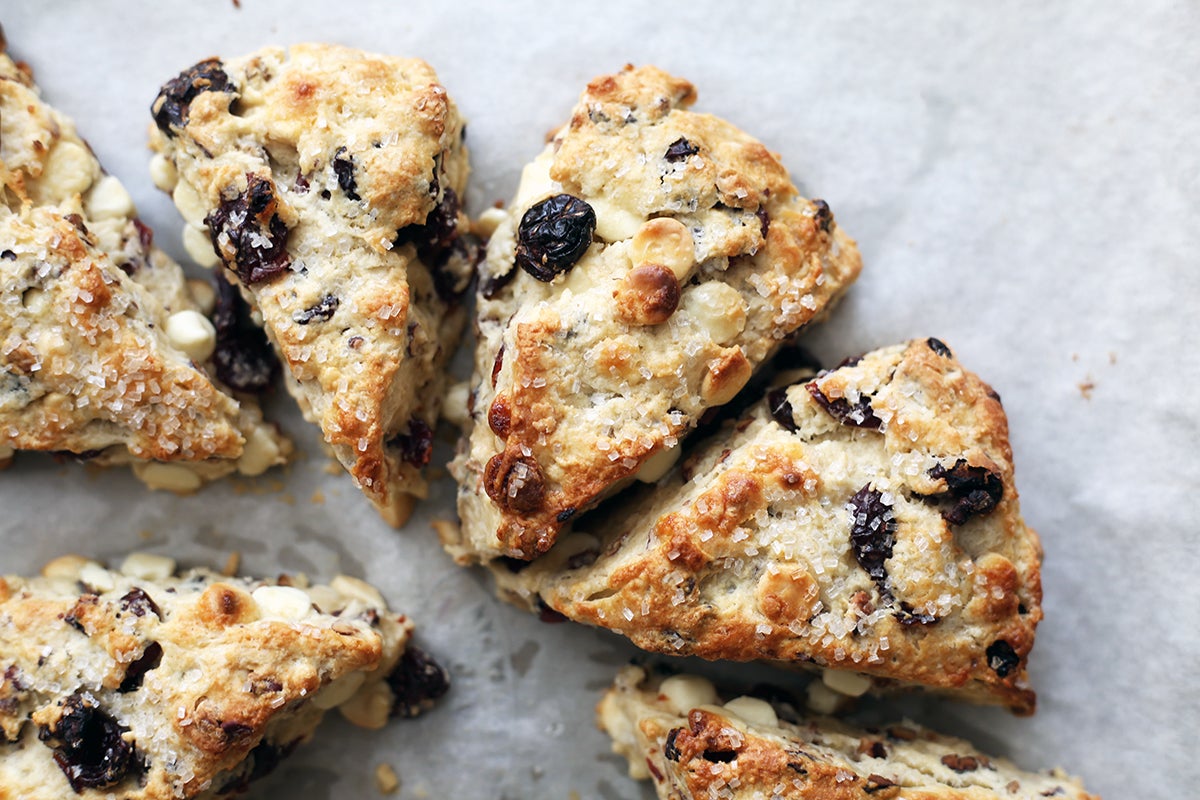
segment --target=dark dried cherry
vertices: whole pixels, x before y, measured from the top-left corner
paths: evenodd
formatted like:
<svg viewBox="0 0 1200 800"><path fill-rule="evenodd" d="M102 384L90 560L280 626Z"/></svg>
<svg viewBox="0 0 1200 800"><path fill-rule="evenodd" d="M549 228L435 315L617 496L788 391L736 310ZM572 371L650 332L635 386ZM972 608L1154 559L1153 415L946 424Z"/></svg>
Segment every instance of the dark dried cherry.
<svg viewBox="0 0 1200 800"><path fill-rule="evenodd" d="M814 218L820 230L827 233L830 231L833 221L833 215L828 203L820 199L815 199L812 201L815 208L815 214Z"/></svg>
<svg viewBox="0 0 1200 800"><path fill-rule="evenodd" d="M853 515L850 536L855 556L859 564L871 577L883 592L887 592L885 585L887 574L885 563L892 555L898 525L891 505L884 502L882 494L868 485L858 491L848 502L848 507Z"/></svg>
<svg viewBox="0 0 1200 800"><path fill-rule="evenodd" d="M988 665L1000 678L1004 678L1017 669L1021 661L1020 657L1009 643L1003 640L998 640L988 646L985 652L988 660Z"/></svg>
<svg viewBox="0 0 1200 800"><path fill-rule="evenodd" d="M54 750L54 759L65 775L72 789L77 793L89 788L106 788L119 782L138 766L135 746L123 738L129 729L119 723L109 714L97 706L94 699L89 696L75 693L63 701L61 715L53 727L44 726L39 731L38 738Z"/></svg>
<svg viewBox="0 0 1200 800"><path fill-rule="evenodd" d="M205 219L215 251L227 268L235 272L243 284L250 285L269 280L288 270L291 263L286 247L290 230L278 214L278 200L272 180L247 172L247 189L229 198L223 198L218 208L208 214Z"/></svg>
<svg viewBox="0 0 1200 800"><path fill-rule="evenodd" d="M398 434L388 441L389 445L399 450L403 461L417 468L423 467L428 464L432 457L434 437L434 432L424 420L415 417L409 420L408 432Z"/></svg>
<svg viewBox="0 0 1200 800"><path fill-rule="evenodd" d="M323 322L329 320L334 314L340 303L339 299L335 295L326 294L317 303L292 315L293 321L301 325L305 325L315 322Z"/></svg>
<svg viewBox="0 0 1200 800"><path fill-rule="evenodd" d="M339 186L349 199L355 201L362 200L357 191L357 187L354 175L354 167L352 157L347 155L345 146L338 148L332 161L332 166Z"/></svg>
<svg viewBox="0 0 1200 800"><path fill-rule="evenodd" d="M927 346L936 354L942 357L952 358L953 354L949 347L939 339L931 337L926 340Z"/></svg>
<svg viewBox="0 0 1200 800"><path fill-rule="evenodd" d="M501 275L488 274L481 279L479 285L479 293L484 299L491 300L517 276L517 269L514 267L507 272Z"/></svg>
<svg viewBox="0 0 1200 800"><path fill-rule="evenodd" d="M161 662L163 650L160 644L156 642L150 642L143 651L142 655L128 666L126 673L118 689L119 693L129 693L141 687L146 673L158 667Z"/></svg>
<svg viewBox="0 0 1200 800"><path fill-rule="evenodd" d="M168 136L175 136L173 128L182 128L187 124L190 103L203 92L220 91L236 95L236 88L231 84L220 60L214 57L200 62L182 72L163 86L151 107L153 117L159 129Z"/></svg>
<svg viewBox="0 0 1200 800"><path fill-rule="evenodd" d="M523 216L519 226L515 263L539 281L550 282L556 275L569 271L583 255L591 244L596 225L596 215L591 206L581 199L565 193L549 197L532 206Z"/></svg>
<svg viewBox="0 0 1200 800"><path fill-rule="evenodd" d="M538 461L531 456L522 456L514 458L504 452L491 457L485 468L484 481L485 491L496 504L507 510L526 513L535 511L541 508L545 494L545 483Z"/></svg>
<svg viewBox="0 0 1200 800"><path fill-rule="evenodd" d="M869 397L864 394L860 394L858 400L852 405L845 397L831 400L825 396L815 381L806 384L806 388L817 403L828 413L842 424L849 426L875 430L881 427L882 422L874 413Z"/></svg>
<svg viewBox="0 0 1200 800"><path fill-rule="evenodd" d="M448 673L427 654L419 648L409 645L402 655L395 669L385 680L393 692L394 700L390 716L413 717L432 706L433 702L445 694L450 686Z"/></svg>
<svg viewBox="0 0 1200 800"><path fill-rule="evenodd" d="M932 479L945 481L948 489L942 494L948 494L954 501L953 506L943 513L943 517L952 524L961 525L974 515L986 514L993 510L1003 497L1003 483L999 475L983 467L970 466L965 459L959 458L951 468L947 469L940 463L927 472Z"/></svg>
<svg viewBox="0 0 1200 800"><path fill-rule="evenodd" d="M692 144L685 137L681 137L669 145L663 157L669 162L674 163L684 160L690 156L699 152L699 148Z"/></svg>
<svg viewBox="0 0 1200 800"><path fill-rule="evenodd" d="M767 396L768 409L773 419L788 431L793 432L798 430L794 417L794 410L787 398L787 388L778 388L769 392Z"/></svg>
<svg viewBox="0 0 1200 800"><path fill-rule="evenodd" d="M215 279L216 299L212 320L216 333L216 343L213 359L217 376L224 384L237 391L260 393L269 388L279 371L280 365L264 332L252 322L248 305L241 296L237 288L218 275Z"/></svg>

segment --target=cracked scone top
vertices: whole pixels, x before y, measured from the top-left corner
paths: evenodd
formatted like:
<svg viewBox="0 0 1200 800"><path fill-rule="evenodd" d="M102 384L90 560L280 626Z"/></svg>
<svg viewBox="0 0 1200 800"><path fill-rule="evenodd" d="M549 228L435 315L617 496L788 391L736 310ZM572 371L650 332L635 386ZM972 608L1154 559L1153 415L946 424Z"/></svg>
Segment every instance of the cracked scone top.
<svg viewBox="0 0 1200 800"><path fill-rule="evenodd" d="M639 667L624 667L597 707L599 725L613 738L613 751L627 758L631 777L653 780L658 797L673 800L779 798L838 800L1032 800L1049 797L1099 800L1085 791L1080 781L1056 769L1039 772L1024 771L1007 760L986 756L968 742L935 733L908 722L864 730L830 718L788 718L792 709L774 705L755 697L738 697L723 705L711 682L695 676L649 676Z"/></svg>
<svg viewBox="0 0 1200 800"><path fill-rule="evenodd" d="M185 490L234 471L253 476L284 460L291 445L264 421L256 401L247 394L232 395L222 380L220 339L201 300L213 294L207 286L190 287L179 266L152 244L152 233L137 217L133 202L118 179L105 173L68 118L42 101L27 68L16 64L0 49L0 118L4 119L0 148L0 402L0 464L18 450L42 450L75 455L99 464L131 463L135 472L152 487Z"/></svg>
<svg viewBox="0 0 1200 800"><path fill-rule="evenodd" d="M575 530L546 555L526 566L493 561L497 586L508 599L622 633L644 650L724 660L763 660L860 674L835 673L849 693L918 686L977 702L1007 705L1017 713L1032 713L1036 700L1025 670L1041 611L1040 542L1020 516L1005 416L995 392L960 365L943 342L930 338L878 350L806 382L774 390L750 413L698 445L683 465L643 492L641 501L621 501L580 520Z"/></svg>
<svg viewBox="0 0 1200 800"><path fill-rule="evenodd" d="M861 270L856 245L837 227L826 203L800 197L779 160L763 145L723 120L687 110L695 99L694 87L651 66L592 80L569 120L525 171L509 212L492 235L478 288L478 330L469 446L455 462L465 540L451 552L461 561L485 560L502 554L530 560L550 547L566 522L643 471L660 471L705 410L730 401L765 357L829 306Z"/></svg>
<svg viewBox="0 0 1200 800"><path fill-rule="evenodd" d="M265 50L239 59L201 61L166 84L153 105L152 170L156 183L170 193L187 223L183 241L195 258L210 267L223 262L226 277L242 286L287 367L288 385L308 419L318 423L338 458L387 520L400 525L427 488L420 470L429 460L444 381L444 369L465 320L459 303L471 276L472 248L458 235L467 225L459 206L468 172L463 122L433 70L423 61L373 55L343 47L307 44Z"/></svg>
<svg viewBox="0 0 1200 800"><path fill-rule="evenodd" d="M67 797L128 800L211 799L238 794L311 735L326 710L336 707L354 724L379 728L392 716L413 716L447 689L445 673L422 652L407 645L412 622L389 611L376 589L359 580L339 575L327 585L308 586L302 578L265 581L194 570L176 576L172 559L135 553L115 572L74 555L54 560L36 578L0 577L0 800L60 800Z"/></svg>

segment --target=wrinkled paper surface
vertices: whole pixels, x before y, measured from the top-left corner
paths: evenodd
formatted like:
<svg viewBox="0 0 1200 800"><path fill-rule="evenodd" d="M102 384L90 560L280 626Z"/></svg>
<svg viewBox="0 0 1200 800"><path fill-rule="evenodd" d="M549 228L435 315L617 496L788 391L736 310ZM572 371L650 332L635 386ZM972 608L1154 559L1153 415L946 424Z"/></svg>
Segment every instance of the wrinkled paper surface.
<svg viewBox="0 0 1200 800"><path fill-rule="evenodd" d="M587 80L630 63L656 63L696 83L700 109L729 118L780 153L804 192L826 199L864 254L863 276L834 315L807 342L825 362L909 338L936 335L1000 392L1008 412L1024 514L1044 538L1045 613L1030 671L1041 702L1033 719L926 697L864 704L870 717L906 714L1033 768L1062 765L1109 799L1194 796L1200 773L1192 748L1200 723L1200 594L1196 587L1200 360L1196 355L1200 188L1199 6L1187 2L947 4L542 3L289 2L28 2L7 3L2 18L13 55L30 63L47 99L72 116L105 165L126 183L161 245L182 260L181 220L148 178L145 131L158 85L204 56L240 55L268 44L323 40L430 60L470 121L473 213L512 195L522 165L541 149L544 133L562 121ZM453 516L453 486L444 475L403 532L390 530L322 451L318 436L281 392L269 409L301 446L302 458L288 469L251 481L226 481L189 498L148 492L129 475L26 457L0 477L0 573L29 572L67 550L117 562L130 549L170 554L186 564L220 565L236 549L248 574L299 571L324 579L341 570L370 581L418 623L418 641L451 668L455 687L435 712L370 734L331 717L309 744L249 796L314 800L375 797L374 767L388 762L401 777L400 798L637 798L650 793L630 780L592 719L599 692L635 650L616 636L568 624L549 625L496 601L484 575L456 567L441 551L429 522ZM807 677L775 672L771 679L799 689ZM744 668L699 666L750 682ZM441 443L437 463L447 462L452 445Z"/></svg>

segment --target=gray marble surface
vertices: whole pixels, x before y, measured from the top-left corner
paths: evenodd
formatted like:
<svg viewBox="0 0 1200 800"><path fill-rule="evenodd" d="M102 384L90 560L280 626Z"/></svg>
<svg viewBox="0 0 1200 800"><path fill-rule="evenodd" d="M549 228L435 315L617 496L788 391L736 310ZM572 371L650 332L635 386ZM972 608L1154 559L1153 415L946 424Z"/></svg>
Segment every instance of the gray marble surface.
<svg viewBox="0 0 1200 800"><path fill-rule="evenodd" d="M1191 749L1200 731L1200 504L1197 325L1200 297L1200 47L1200 6L1193 2L818 3L539 3L309 2L40 2L12 0L0 12L12 52L32 65L48 100L71 115L110 171L125 181L160 243L181 259L180 220L148 179L145 131L158 84L204 56L240 54L267 44L322 40L429 59L469 119L474 175L469 197L476 211L513 193L521 166L540 149L543 133L564 118L586 80L630 62L652 62L691 79L700 91L699 109L727 117L779 151L804 191L826 199L864 254L861 282L808 343L826 361L916 336L937 335L1002 394L1009 417L1024 513L1044 539L1045 612L1030 669L1041 703L1034 718L913 697L868 709L871 714L899 713L962 734L1029 767L1063 765L1108 799L1195 797L1200 767ZM456 687L434 714L371 735L331 719L311 744L250 796L318 800L375 796L373 768L388 761L401 776L400 798L641 798L591 720L598 692L634 650L615 636L571 625L547 625L495 601L484 576L456 568L438 547L428 521L453 514L453 487L444 478L404 531L387 529L343 474L330 474L317 437L283 396L272 407L305 456L286 471L257 481L217 485L186 499L145 491L129 476L27 458L0 477L0 572L30 571L65 550L114 560L133 548L169 553L191 563L219 564L236 548L247 572L302 570L321 577L343 570L368 579L417 620L421 642L451 666Z"/></svg>

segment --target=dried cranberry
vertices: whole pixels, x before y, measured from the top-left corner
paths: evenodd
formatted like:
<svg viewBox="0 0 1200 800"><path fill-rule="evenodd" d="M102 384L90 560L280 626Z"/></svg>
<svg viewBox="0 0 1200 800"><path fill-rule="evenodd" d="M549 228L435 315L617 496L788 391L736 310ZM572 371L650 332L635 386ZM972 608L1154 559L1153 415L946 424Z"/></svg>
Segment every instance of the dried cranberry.
<svg viewBox="0 0 1200 800"><path fill-rule="evenodd" d="M963 756L956 754L947 754L941 758L941 763L957 773L973 772L977 770L979 766L979 760L972 756Z"/></svg>
<svg viewBox="0 0 1200 800"><path fill-rule="evenodd" d="M452 188L446 188L442 194L442 198L428 214L423 224L410 225L398 231L393 245L414 244L422 261L429 263L433 261L454 243L458 235L458 216L461 205L456 193Z"/></svg>
<svg viewBox="0 0 1200 800"><path fill-rule="evenodd" d="M997 640L985 650L988 661L988 665L1000 678L1004 678L1017 669L1020 664L1021 659L1010 644L1003 640Z"/></svg>
<svg viewBox="0 0 1200 800"><path fill-rule="evenodd" d="M491 499L499 506L507 510L526 513L540 509L544 500L545 492L545 482L538 462L531 456L511 457L504 452L491 457L485 468L484 488Z"/></svg>
<svg viewBox="0 0 1200 800"><path fill-rule="evenodd" d="M160 644L156 642L151 642L145 648L142 655L130 664L118 689L119 693L129 693L141 687L146 673L158 667L161 662L163 650Z"/></svg>
<svg viewBox="0 0 1200 800"><path fill-rule="evenodd" d="M288 270L291 261L286 248L289 229L277 212L278 201L272 180L247 172L247 189L230 198L223 198L218 208L207 215L205 219L215 251L227 268L235 272L244 284L249 285L269 280Z"/></svg>
<svg viewBox="0 0 1200 800"><path fill-rule="evenodd" d="M215 57L200 62L184 71L163 86L151 107L153 117L159 129L169 136L174 136L173 128L183 128L187 123L190 104L201 92L220 91L236 95L236 88L230 84L228 75L224 72L222 62Z"/></svg>
<svg viewBox="0 0 1200 800"><path fill-rule="evenodd" d="M413 717L432 706L433 702L448 691L450 685L448 673L424 651L410 645L406 648L395 670L385 680L394 693L394 699L391 716Z"/></svg>
<svg viewBox="0 0 1200 800"><path fill-rule="evenodd" d="M948 489L942 494L948 494L955 501L953 506L943 513L943 517L952 524L961 525L974 515L985 514L993 510L1003 496L1003 483L999 475L982 467L970 466L965 459L960 458L949 470L939 464L927 472L932 479L945 481Z"/></svg>
<svg viewBox="0 0 1200 800"><path fill-rule="evenodd" d="M882 591L886 592L885 584L887 577L885 561L892 556L897 526L892 506L884 502L882 493L866 485L849 500L848 507L853 515L850 536L856 559L861 567L868 573Z"/></svg>
<svg viewBox="0 0 1200 800"><path fill-rule="evenodd" d="M138 233L139 242L143 251L147 251L151 248L153 241L153 231L138 218L134 217L133 223Z"/></svg>
<svg viewBox="0 0 1200 800"><path fill-rule="evenodd" d="M936 354L942 357L951 358L953 357L952 352L948 346L938 339L931 337L926 340L927 346Z"/></svg>
<svg viewBox="0 0 1200 800"><path fill-rule="evenodd" d="M320 299L317 303L301 311L296 312L292 316L293 321L301 325L306 325L312 322L323 322L332 318L340 302L336 296L327 294Z"/></svg>
<svg viewBox="0 0 1200 800"><path fill-rule="evenodd" d="M827 233L830 231L833 221L833 215L829 205L823 200L817 198L812 201L815 208L815 213L814 218L820 230Z"/></svg>
<svg viewBox="0 0 1200 800"><path fill-rule="evenodd" d="M827 398L817 385L816 380L805 385L807 389L817 403L823 407L826 412L845 425L867 429L880 429L882 422L874 413L868 395L860 394L858 400L852 405L845 397L834 400Z"/></svg>
<svg viewBox="0 0 1200 800"><path fill-rule="evenodd" d="M491 384L493 388L495 388L499 374L503 366L505 349L505 344L502 343L494 360L491 375Z"/></svg>
<svg viewBox="0 0 1200 800"><path fill-rule="evenodd" d="M346 155L346 149L343 145L336 152L332 164L339 186L349 199L355 201L362 200L356 190L357 188L354 176L354 169L352 157Z"/></svg>
<svg viewBox="0 0 1200 800"><path fill-rule="evenodd" d="M493 433L502 439L506 439L511 431L511 410L504 396L500 395L492 403L488 412L488 420L489 426Z"/></svg>
<svg viewBox="0 0 1200 800"><path fill-rule="evenodd" d="M728 763L737 759L738 753L732 750L727 751L715 750L706 750L702 753L703 760L716 763Z"/></svg>
<svg viewBox="0 0 1200 800"><path fill-rule="evenodd" d="M88 788L106 788L117 783L138 766L135 746L122 737L130 729L121 725L110 715L96 706L94 698L76 693L63 702L61 715L54 727L42 727L39 732L39 739L54 749L54 759L66 776L71 787L77 794Z"/></svg>
<svg viewBox="0 0 1200 800"><path fill-rule="evenodd" d="M476 236L467 233L454 239L452 244L433 260L430 265L436 293L441 300L448 304L458 304L469 289L477 267L486 253Z"/></svg>
<svg viewBox="0 0 1200 800"><path fill-rule="evenodd" d="M564 622L568 619L565 615L548 605L542 598L538 597L536 601L536 605L538 613L538 617L541 622L549 624L556 624Z"/></svg>
<svg viewBox="0 0 1200 800"><path fill-rule="evenodd" d="M212 320L216 333L216 344L213 359L217 376L224 384L237 391L260 393L269 388L279 371L280 365L264 332L252 322L248 305L241 296L237 288L217 275L215 279L216 302Z"/></svg>
<svg viewBox="0 0 1200 800"><path fill-rule="evenodd" d="M434 432L424 420L415 417L409 420L408 432L398 434L388 441L389 445L399 450L403 461L415 467L420 468L428 464L432 457L434 436Z"/></svg>
<svg viewBox="0 0 1200 800"><path fill-rule="evenodd" d="M519 227L516 264L540 281L549 282L557 275L569 271L587 250L591 243L596 224L595 212L587 202L566 193L552 196L532 206L523 216Z"/></svg>
<svg viewBox="0 0 1200 800"><path fill-rule="evenodd" d="M874 773L868 775L864 789L867 794L872 794L898 785L895 782L885 777Z"/></svg>
<svg viewBox="0 0 1200 800"><path fill-rule="evenodd" d="M761 235L764 240L768 237L770 218L769 220L769 215L765 207L760 206L755 212L756 215L760 222L760 227Z"/></svg>
<svg viewBox="0 0 1200 800"><path fill-rule="evenodd" d="M777 388L768 393L767 398L768 409L773 419L788 431L793 432L798 430L794 417L794 410L788 399L786 388Z"/></svg>
<svg viewBox="0 0 1200 800"><path fill-rule="evenodd" d="M684 160L690 156L699 152L699 148L689 142L686 138L681 137L669 145L663 157L669 162L674 163Z"/></svg>

